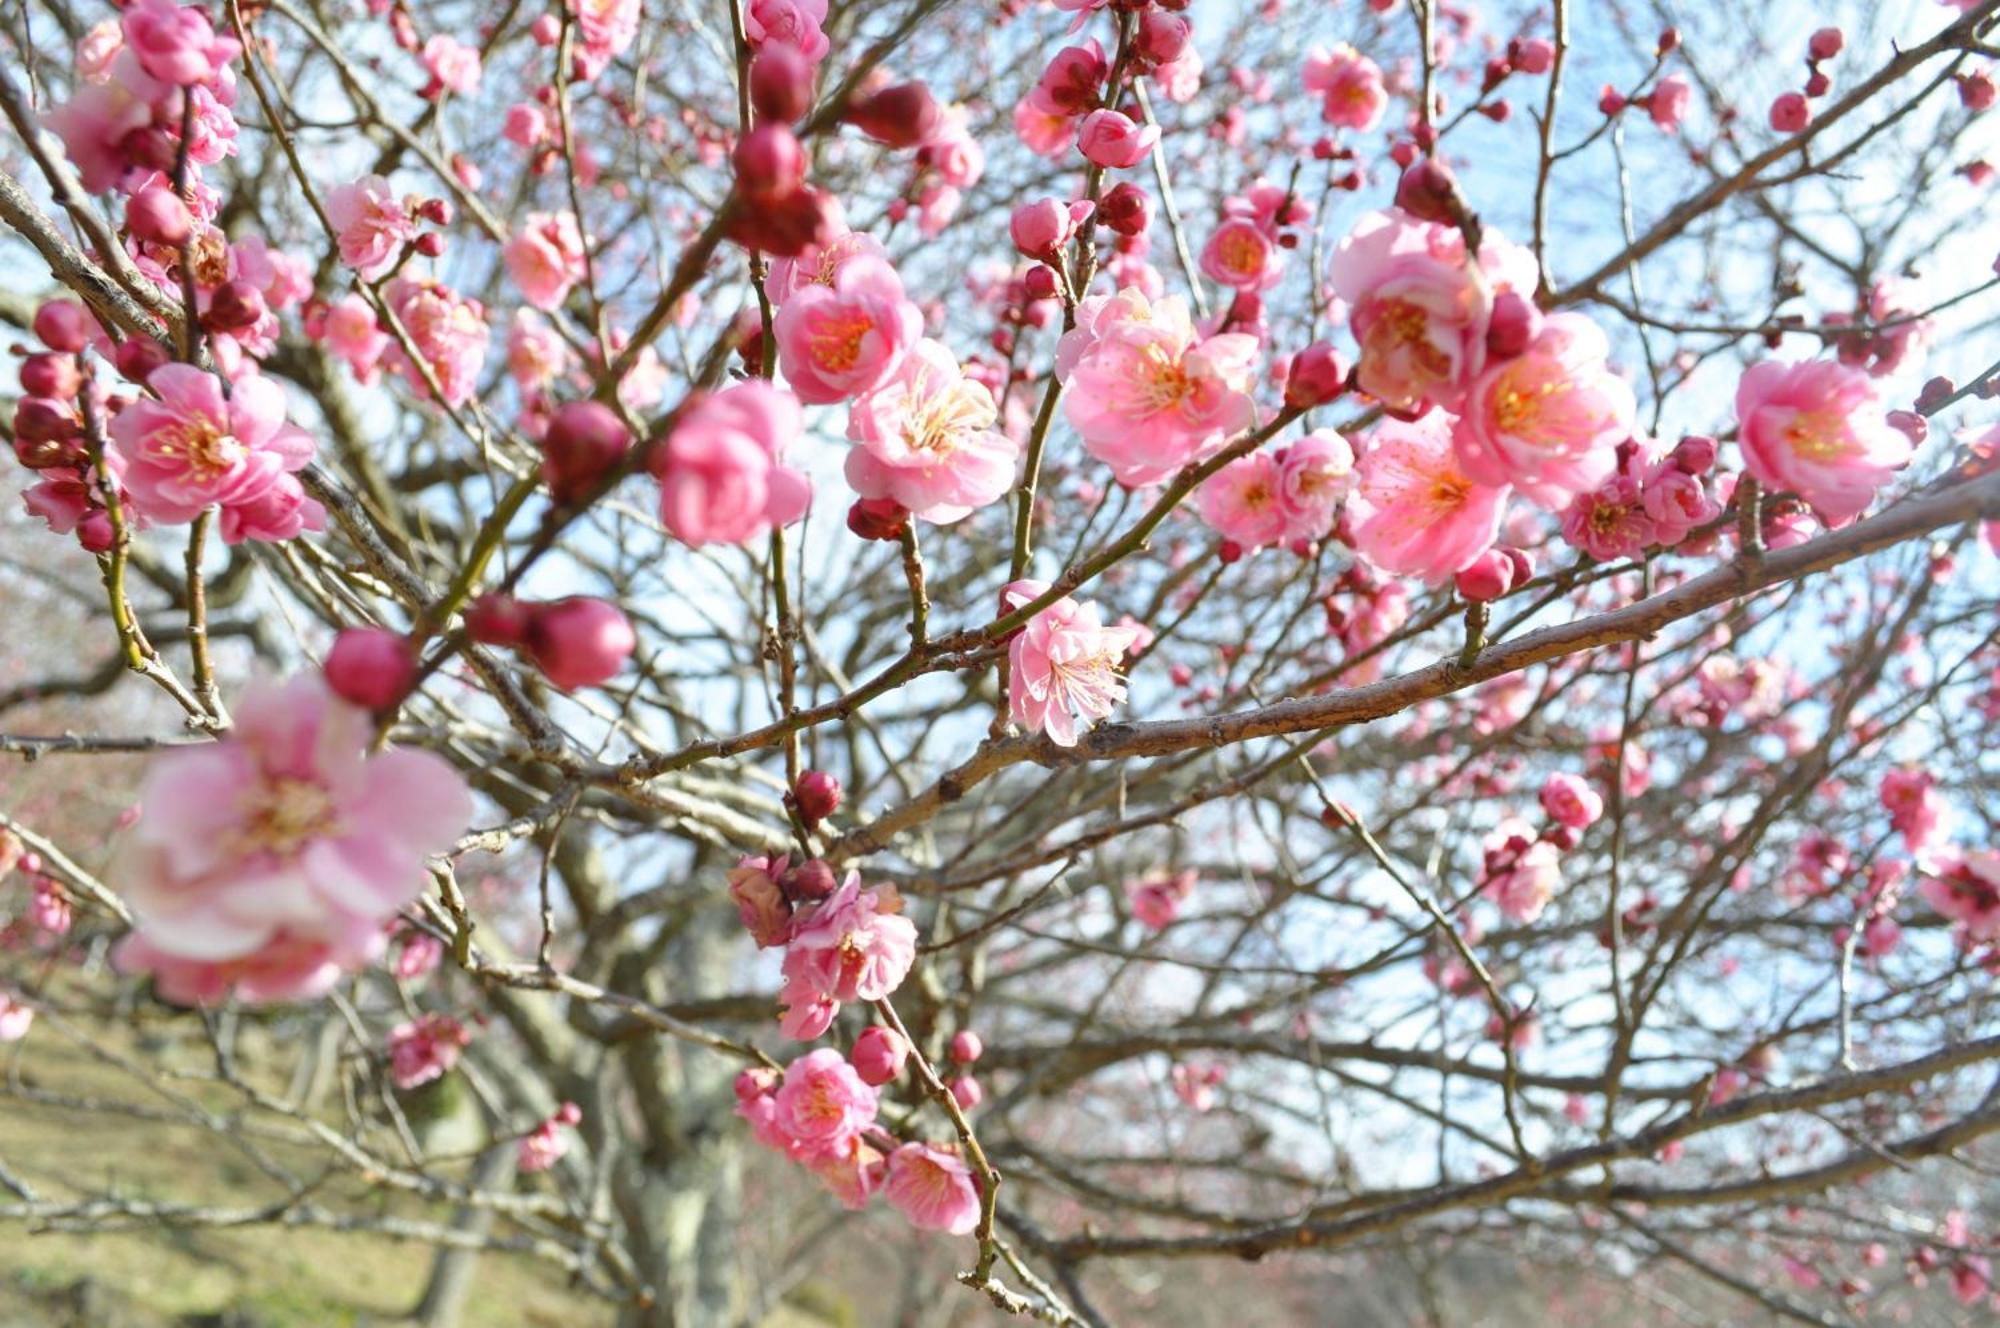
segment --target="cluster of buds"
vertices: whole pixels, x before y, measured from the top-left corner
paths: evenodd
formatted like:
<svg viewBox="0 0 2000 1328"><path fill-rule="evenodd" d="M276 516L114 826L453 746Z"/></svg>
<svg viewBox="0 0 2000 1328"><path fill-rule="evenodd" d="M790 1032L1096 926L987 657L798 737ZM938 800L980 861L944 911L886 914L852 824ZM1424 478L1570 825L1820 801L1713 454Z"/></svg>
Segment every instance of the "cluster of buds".
<svg viewBox="0 0 2000 1328"><path fill-rule="evenodd" d="M637 646L636 634L627 616L616 606L603 600L578 595L536 604L498 593L483 595L467 606L464 614L466 634L480 644L525 651L545 677L564 692L599 685L616 675Z"/></svg>

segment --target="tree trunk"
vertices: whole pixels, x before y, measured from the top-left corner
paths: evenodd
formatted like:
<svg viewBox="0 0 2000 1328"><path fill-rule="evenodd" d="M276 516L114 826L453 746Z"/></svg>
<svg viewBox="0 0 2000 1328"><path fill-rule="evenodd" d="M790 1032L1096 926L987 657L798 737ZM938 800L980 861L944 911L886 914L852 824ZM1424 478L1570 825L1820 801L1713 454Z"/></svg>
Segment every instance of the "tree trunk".
<svg viewBox="0 0 2000 1328"><path fill-rule="evenodd" d="M474 1248L444 1247L436 1255L429 1281L412 1317L421 1328L456 1328L482 1252ZM478 1158L468 1182L474 1190L492 1190L506 1185L513 1175L517 1151L512 1141L493 1146ZM483 1236L492 1228L493 1209L467 1205L459 1210L452 1224L455 1230Z"/></svg>

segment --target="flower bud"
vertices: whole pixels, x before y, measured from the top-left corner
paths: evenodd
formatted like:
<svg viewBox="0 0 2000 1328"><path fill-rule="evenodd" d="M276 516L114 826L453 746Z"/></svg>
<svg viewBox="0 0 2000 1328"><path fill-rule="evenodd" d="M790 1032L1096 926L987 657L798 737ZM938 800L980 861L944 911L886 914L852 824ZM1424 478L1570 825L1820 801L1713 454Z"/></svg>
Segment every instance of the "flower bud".
<svg viewBox="0 0 2000 1328"><path fill-rule="evenodd" d="M442 233L427 231L417 236L411 245L417 254L423 257L435 259L443 256L448 247L448 241Z"/></svg>
<svg viewBox="0 0 2000 1328"><path fill-rule="evenodd" d="M1453 173L1434 158L1426 157L1408 168L1399 180L1395 196L1395 205L1417 219L1440 224L1456 224L1465 213L1465 206Z"/></svg>
<svg viewBox="0 0 2000 1328"><path fill-rule="evenodd" d="M1627 100L1621 92L1611 85L1607 84L1601 90L1598 105L1600 112L1607 116L1615 116L1624 110L1627 105Z"/></svg>
<svg viewBox="0 0 2000 1328"><path fill-rule="evenodd" d="M751 1067L739 1072L733 1083L733 1094L739 1102L751 1102L775 1091L778 1084L778 1073L765 1067Z"/></svg>
<svg viewBox="0 0 2000 1328"><path fill-rule="evenodd" d="M983 1054L984 1048L983 1041L975 1031L968 1029L957 1032L953 1038L949 1048L950 1059L955 1063L961 1065L970 1065L978 1061Z"/></svg>
<svg viewBox="0 0 2000 1328"><path fill-rule="evenodd" d="M178 247L187 241L193 233L193 218L182 199L168 186L154 183L127 200L126 227L134 237L143 242Z"/></svg>
<svg viewBox="0 0 2000 1328"><path fill-rule="evenodd" d="M557 503L570 504L585 498L625 456L631 445L631 435L612 408L595 401L573 401L556 408L540 441L543 454L542 475Z"/></svg>
<svg viewBox="0 0 2000 1328"><path fill-rule="evenodd" d="M746 197L754 202L780 198L796 192L804 183L807 165L804 149L790 129L781 124L769 123L756 128L741 140L732 155L739 186Z"/></svg>
<svg viewBox="0 0 2000 1328"><path fill-rule="evenodd" d="M1345 392L1350 372L1330 342L1320 341L1307 346L1293 358L1284 389L1285 405L1300 409L1308 409L1333 401Z"/></svg>
<svg viewBox="0 0 2000 1328"><path fill-rule="evenodd" d="M131 382L143 384L154 370L171 360L171 354L161 342L151 336L135 335L117 344L112 356L113 362L119 373Z"/></svg>
<svg viewBox="0 0 2000 1328"><path fill-rule="evenodd" d="M1489 320L1486 341L1487 352L1496 360L1512 359L1524 353L1539 336L1543 319L1541 312L1528 297L1508 289L1495 296Z"/></svg>
<svg viewBox="0 0 2000 1328"><path fill-rule="evenodd" d="M565 691L601 684L617 674L636 646L636 635L627 617L614 604L587 597L570 597L532 608L522 641L537 666L554 685Z"/></svg>
<svg viewBox="0 0 2000 1328"><path fill-rule="evenodd" d="M1991 76L1983 71L1976 71L1969 74L1958 76L1956 80L1961 103L1968 109L1976 113L1992 108L1996 98L1996 92L2000 92Z"/></svg>
<svg viewBox="0 0 2000 1328"><path fill-rule="evenodd" d="M1809 39L1808 48L1809 58L1815 61L1823 61L1832 59L1840 53L1844 45L1844 36L1840 27L1827 27L1815 31Z"/></svg>
<svg viewBox="0 0 2000 1328"><path fill-rule="evenodd" d="M816 901L830 897L838 886L838 878L830 865L818 858L809 858L792 867L783 874L779 881L780 886L786 896L795 901Z"/></svg>
<svg viewBox="0 0 2000 1328"><path fill-rule="evenodd" d="M1519 588L1534 577L1534 564L1530 555L1519 547L1508 546L1500 550L1511 562L1513 575L1509 590Z"/></svg>
<svg viewBox="0 0 2000 1328"><path fill-rule="evenodd" d="M75 533L81 547L87 552L95 554L109 552L116 540L116 532L107 513L100 509L88 513L78 521Z"/></svg>
<svg viewBox="0 0 2000 1328"><path fill-rule="evenodd" d="M30 354L23 361L18 375L23 392L31 396L68 400L74 398L81 387L82 378L74 355L51 352Z"/></svg>
<svg viewBox="0 0 2000 1328"><path fill-rule="evenodd" d="M731 238L746 247L782 257L796 257L812 245L828 243L836 233L837 208L823 191L804 185L784 195L762 201L758 207L740 209L731 220L729 231Z"/></svg>
<svg viewBox="0 0 2000 1328"><path fill-rule="evenodd" d="M553 14L545 13L536 18L531 25L530 30L531 35L536 44L543 47L554 47L559 43L561 30L560 20Z"/></svg>
<svg viewBox="0 0 2000 1328"><path fill-rule="evenodd" d="M336 695L367 710L383 710L400 702L415 684L418 668L417 652L407 637L381 627L352 627L339 632L324 664L324 677Z"/></svg>
<svg viewBox="0 0 2000 1328"><path fill-rule="evenodd" d="M1821 70L1814 68L1809 73L1803 89L1807 98L1824 97L1831 88L1831 78Z"/></svg>
<svg viewBox="0 0 2000 1328"><path fill-rule="evenodd" d="M1581 831L1575 826L1557 823L1549 826L1543 830L1541 838L1564 853L1576 848L1581 839Z"/></svg>
<svg viewBox="0 0 2000 1328"><path fill-rule="evenodd" d="M212 294L208 310L203 317L203 324L212 331L233 332L248 328L261 320L267 312L264 296L257 287L242 279L232 279L222 284Z"/></svg>
<svg viewBox="0 0 2000 1328"><path fill-rule="evenodd" d="M1914 407L1918 412L1928 415L1940 410L1956 391L1955 384L1951 378L1939 375L1927 380L1916 397Z"/></svg>
<svg viewBox="0 0 2000 1328"><path fill-rule="evenodd" d="M1680 440L1671 453L1671 458L1678 468L1688 474L1698 476L1706 474L1714 466L1717 456L1718 448L1715 438L1699 435L1687 435Z"/></svg>
<svg viewBox="0 0 2000 1328"><path fill-rule="evenodd" d="M811 108L814 73L812 65L796 47L782 42L768 42L754 57L749 66L749 93L752 105L761 122L791 124L804 117Z"/></svg>
<svg viewBox="0 0 2000 1328"><path fill-rule="evenodd" d="M801 820L810 828L833 814L841 804L842 788L838 779L823 771L810 769L801 773L791 796L791 801Z"/></svg>
<svg viewBox="0 0 2000 1328"><path fill-rule="evenodd" d="M1497 599L1506 594L1512 587L1514 569L1512 561L1499 549L1488 549L1455 576L1455 584L1461 597L1470 602L1481 603Z"/></svg>
<svg viewBox="0 0 2000 1328"><path fill-rule="evenodd" d="M95 329L95 321L82 305L72 300L58 299L45 302L35 311L32 324L34 333L52 350L63 352L76 352L86 348Z"/></svg>
<svg viewBox="0 0 2000 1328"><path fill-rule="evenodd" d="M1031 299L1044 300L1056 298L1061 291L1061 284L1054 268L1045 264L1036 264L1025 273L1022 280L1024 290Z"/></svg>
<svg viewBox="0 0 2000 1328"><path fill-rule="evenodd" d="M942 112L929 88L919 81L889 86L848 106L844 118L870 138L888 147L899 149L913 147L935 136L942 120Z"/></svg>
<svg viewBox="0 0 2000 1328"><path fill-rule="evenodd" d="M848 509L847 524L851 532L863 539L888 541L899 539L908 522L909 512L891 498L859 499Z"/></svg>
<svg viewBox="0 0 2000 1328"><path fill-rule="evenodd" d="M1097 109L1084 116L1078 131L1077 145L1083 156L1095 166L1108 169L1127 169L1138 165L1152 151L1162 132L1156 125L1139 123L1117 110Z"/></svg>
<svg viewBox="0 0 2000 1328"><path fill-rule="evenodd" d="M1524 74L1533 75L1547 74L1553 64L1555 49L1551 42L1544 38L1527 38L1509 44L1509 59L1514 69Z"/></svg>
<svg viewBox="0 0 2000 1328"><path fill-rule="evenodd" d="M865 1029L856 1040L849 1059L858 1076L870 1086L879 1087L898 1078L903 1070L910 1050L908 1042L893 1029L877 1025Z"/></svg>
<svg viewBox="0 0 2000 1328"><path fill-rule="evenodd" d="M1010 216L1010 235L1017 249L1028 257L1050 261L1075 238L1079 226L1095 212L1095 205L1087 199L1065 203L1050 197L1017 206Z"/></svg>
<svg viewBox="0 0 2000 1328"><path fill-rule="evenodd" d="M977 1107L983 1100L983 1089L977 1079L970 1075L963 1075L951 1080L948 1085L954 1099L962 1111L969 1111Z"/></svg>
<svg viewBox="0 0 2000 1328"><path fill-rule="evenodd" d="M1152 202L1143 188L1127 180L1116 185L1103 196L1098 207L1099 220L1112 231L1124 236L1142 235L1149 229L1152 217Z"/></svg>
<svg viewBox="0 0 2000 1328"><path fill-rule="evenodd" d="M1187 19L1150 9L1141 16L1132 48L1140 59L1153 66L1171 64L1187 51L1191 37L1191 26Z"/></svg>
<svg viewBox="0 0 2000 1328"><path fill-rule="evenodd" d="M62 442L77 436L81 430L81 422L75 411L67 402L46 397L28 396L17 401L13 424L13 432L17 438L31 442Z"/></svg>
<svg viewBox="0 0 2000 1328"><path fill-rule="evenodd" d="M1775 131L1786 134L1795 134L1805 129L1810 122L1810 110L1805 96L1798 92L1787 92L1774 99L1769 112L1769 123Z"/></svg>

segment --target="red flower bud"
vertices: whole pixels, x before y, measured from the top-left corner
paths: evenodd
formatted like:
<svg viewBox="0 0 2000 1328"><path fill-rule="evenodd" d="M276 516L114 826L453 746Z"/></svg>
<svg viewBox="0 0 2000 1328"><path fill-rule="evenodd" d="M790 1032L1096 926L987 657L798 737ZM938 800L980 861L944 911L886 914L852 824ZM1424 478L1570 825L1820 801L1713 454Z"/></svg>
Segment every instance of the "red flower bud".
<svg viewBox="0 0 2000 1328"><path fill-rule="evenodd" d="M801 820L810 828L833 814L841 804L842 788L838 779L824 771L810 769L801 773L791 795L791 801Z"/></svg>
<svg viewBox="0 0 2000 1328"><path fill-rule="evenodd" d="M146 336L133 336L118 344L113 354L113 362L119 373L131 382L143 384L153 371L171 360L171 353L156 339Z"/></svg>
<svg viewBox="0 0 2000 1328"><path fill-rule="evenodd" d="M1156 66L1174 63L1187 50L1191 37L1191 24L1185 19L1155 10L1146 12L1140 19L1133 46L1134 52L1146 63Z"/></svg>
<svg viewBox="0 0 2000 1328"><path fill-rule="evenodd" d="M34 442L61 442L78 436L81 430L81 422L76 412L67 402L46 397L28 396L17 401L12 430L18 438Z"/></svg>
<svg viewBox="0 0 2000 1328"><path fill-rule="evenodd" d="M486 645L511 648L520 645L524 639L532 611L509 594L489 593L478 597L465 607L463 615L467 635L474 641Z"/></svg>
<svg viewBox="0 0 2000 1328"><path fill-rule="evenodd" d="M1284 397L1286 405L1300 409L1309 409L1334 400L1346 391L1350 372L1331 343L1322 341L1310 344L1293 358L1285 386Z"/></svg>
<svg viewBox="0 0 2000 1328"><path fill-rule="evenodd" d="M45 301L35 312L32 325L35 333L50 349L61 352L77 352L85 348L96 329L95 319L78 302L65 299Z"/></svg>
<svg viewBox="0 0 2000 1328"><path fill-rule="evenodd" d="M340 631L323 667L326 681L335 694L355 705L371 710L381 710L401 702L416 681L418 666L417 651L406 636L380 627L353 627Z"/></svg>
<svg viewBox="0 0 2000 1328"><path fill-rule="evenodd" d="M968 1029L959 1031L954 1037L949 1048L950 1059L956 1064L969 1065L978 1061L983 1054L984 1048L983 1041L977 1032Z"/></svg>
<svg viewBox="0 0 2000 1328"><path fill-rule="evenodd" d="M66 400L74 398L82 385L81 374L74 355L51 352L30 354L23 360L19 374L20 385L26 395Z"/></svg>
<svg viewBox="0 0 2000 1328"><path fill-rule="evenodd" d="M732 154L739 186L746 197L755 203L791 195L803 185L808 161L801 144L789 128L774 123L762 125L743 138Z"/></svg>
<svg viewBox="0 0 2000 1328"><path fill-rule="evenodd" d="M814 67L796 47L782 42L769 42L758 53L749 66L749 96L758 116L763 122L789 124L804 117L811 109L814 75Z"/></svg>
<svg viewBox="0 0 2000 1328"><path fill-rule="evenodd" d="M838 885L838 878L831 866L821 859L809 858L790 868L781 877L779 883L784 895L795 901L816 901L830 897Z"/></svg>
<svg viewBox="0 0 2000 1328"><path fill-rule="evenodd" d="M1395 205L1418 219L1440 224L1456 224L1466 209L1453 174L1433 158L1425 158L1406 170L1399 181L1395 196Z"/></svg>
<svg viewBox="0 0 2000 1328"><path fill-rule="evenodd" d="M893 1029L877 1025L866 1028L857 1039L849 1057L857 1075L868 1085L879 1087L901 1076L910 1050L908 1042Z"/></svg>
<svg viewBox="0 0 2000 1328"><path fill-rule="evenodd" d="M1455 584L1461 597L1470 602L1480 603L1498 599L1512 588L1514 570L1512 561L1499 549L1489 549L1455 575Z"/></svg>
<svg viewBox="0 0 2000 1328"><path fill-rule="evenodd" d="M888 541L899 539L908 521L909 513L892 499L859 499L850 507L846 523L851 532L863 539Z"/></svg>
<svg viewBox="0 0 2000 1328"><path fill-rule="evenodd" d="M756 207L739 209L728 227L731 238L746 247L782 257L796 257L812 245L825 243L833 239L836 213L832 200L820 190L806 185L779 197L763 201Z"/></svg>
<svg viewBox="0 0 2000 1328"><path fill-rule="evenodd" d="M533 659L552 684L566 691L601 684L617 674L636 646L636 636L628 619L614 604L586 597L571 597L533 608L522 640Z"/></svg>
<svg viewBox="0 0 2000 1328"><path fill-rule="evenodd" d="M1492 357L1501 360L1514 358L1525 352L1539 334L1543 315L1530 299L1515 291L1507 290L1495 296L1489 320L1486 341L1487 350Z"/></svg>
<svg viewBox="0 0 2000 1328"><path fill-rule="evenodd" d="M212 331L231 332L248 328L260 321L268 311L262 291L243 279L233 279L224 283L214 291L207 311L202 320L204 325Z"/></svg>
<svg viewBox="0 0 2000 1328"><path fill-rule="evenodd" d="M1811 35L1808 45L1808 53L1811 60L1820 61L1834 59L1844 47L1844 36L1840 27L1828 27L1817 30Z"/></svg>
<svg viewBox="0 0 2000 1328"><path fill-rule="evenodd" d="M913 147L935 136L942 120L942 113L931 91L920 81L889 86L848 106L844 119L872 139L889 147L899 149Z"/></svg>
<svg viewBox="0 0 2000 1328"><path fill-rule="evenodd" d="M143 242L178 247L192 236L194 224L193 218L184 202L169 186L154 183L127 200L126 226L134 237Z"/></svg>
<svg viewBox="0 0 2000 1328"><path fill-rule="evenodd" d="M556 501L567 504L582 500L630 450L631 435L615 412L607 406L595 401L572 401L555 409L541 442L543 456L542 475Z"/></svg>

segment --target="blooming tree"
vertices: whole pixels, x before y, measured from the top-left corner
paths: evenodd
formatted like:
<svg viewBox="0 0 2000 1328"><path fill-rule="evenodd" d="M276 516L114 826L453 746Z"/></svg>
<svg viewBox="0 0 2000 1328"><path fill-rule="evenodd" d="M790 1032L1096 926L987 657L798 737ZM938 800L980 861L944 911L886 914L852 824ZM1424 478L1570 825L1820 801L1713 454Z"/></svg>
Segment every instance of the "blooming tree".
<svg viewBox="0 0 2000 1328"><path fill-rule="evenodd" d="M965 1284L954 1310L1064 1324L1222 1322L1307 1285L1498 1250L1561 1272L1531 1285L1535 1323L1602 1322L1605 1289L1664 1288L1805 1323L1991 1315L2000 1042L1987 1011L2000 959L2000 374L1992 235L1958 223L1989 204L1998 0L1793 10L1747 29L1736 5L1681 6L1676 28L1625 5L1268 0L1254 10L1162 0L446 4L32 0L5 24L7 274L0 312L17 330L0 701L0 1042L90 1046L133 1080L72 1126L104 1130L169 1080L167 1117L252 1161L265 1191L234 1205L149 1197L0 1153L0 1218L72 1230L297 1224L421 1239L442 1251L421 1312L446 1324L480 1249L550 1261L626 1325L754 1323L801 1278L846 1278L890 1322L877 1264ZM1418 1271L1385 1322L1429 1315Z"/></svg>

